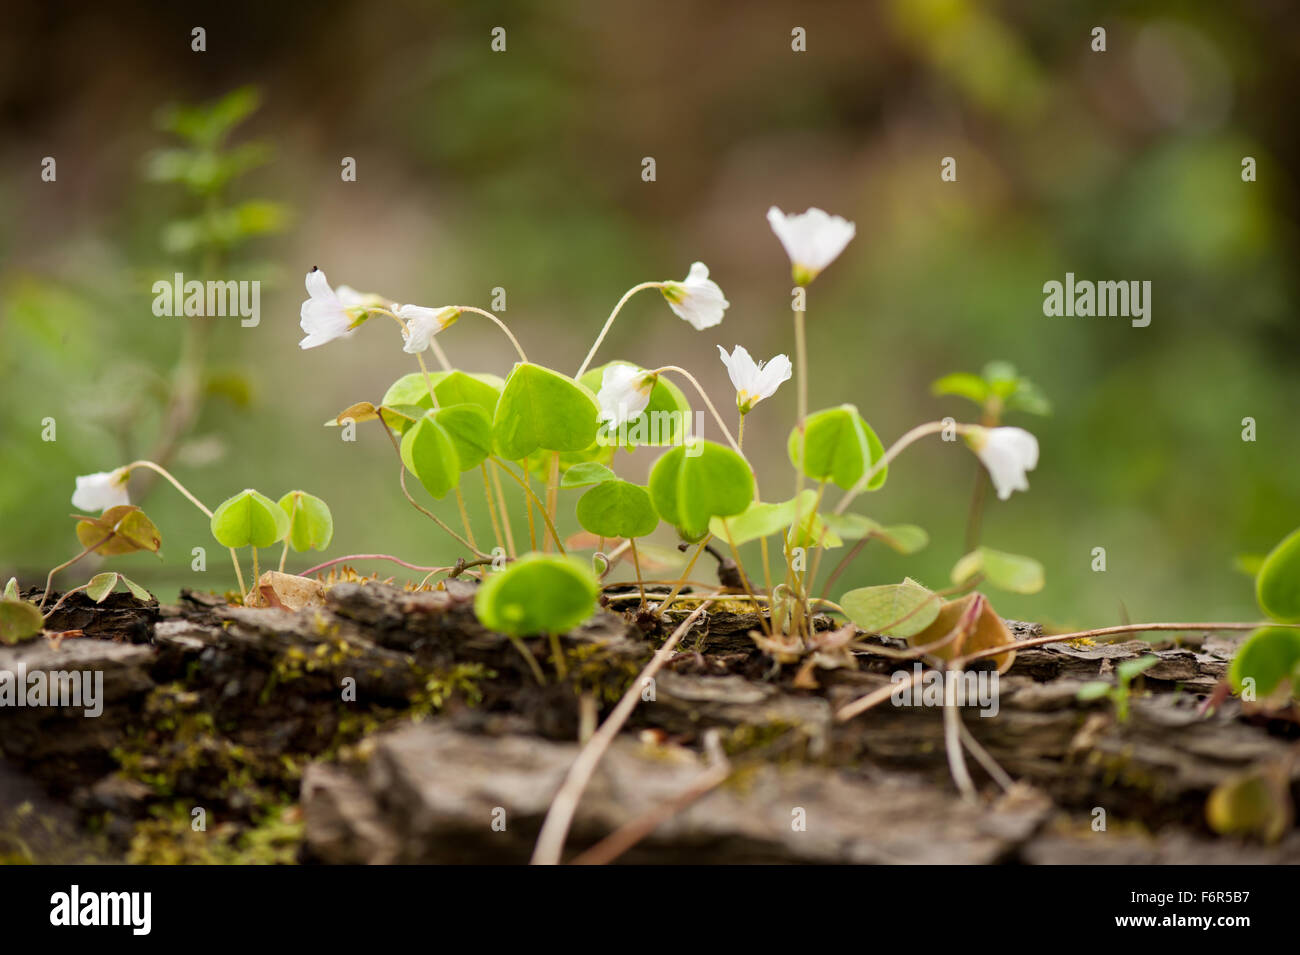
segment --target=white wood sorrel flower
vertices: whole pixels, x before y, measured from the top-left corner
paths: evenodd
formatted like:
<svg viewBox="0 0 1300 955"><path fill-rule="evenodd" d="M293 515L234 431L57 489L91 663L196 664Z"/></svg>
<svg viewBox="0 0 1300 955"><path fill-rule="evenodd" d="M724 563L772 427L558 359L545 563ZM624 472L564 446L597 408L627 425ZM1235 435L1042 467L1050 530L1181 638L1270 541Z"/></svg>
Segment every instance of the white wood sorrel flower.
<svg viewBox="0 0 1300 955"><path fill-rule="evenodd" d="M693 263L686 279L680 282L668 281L663 283L661 290L674 313L691 324L697 330L703 330L720 324L729 305L717 283L709 279L709 269L703 262Z"/></svg>
<svg viewBox="0 0 1300 955"><path fill-rule="evenodd" d="M369 317L369 308L379 305L382 301L378 296L361 293L343 284L336 289L330 286L323 271L314 267L306 275L305 284L309 297L302 305L300 325L306 336L300 343L300 348L307 349L322 345L339 338L349 337L357 327Z"/></svg>
<svg viewBox="0 0 1300 955"><path fill-rule="evenodd" d="M856 225L837 215L833 216L818 208L810 208L802 214L788 216L773 205L767 213L768 222L783 246L791 262L794 281L799 285L807 285L826 267L837 258L855 235Z"/></svg>
<svg viewBox="0 0 1300 955"><path fill-rule="evenodd" d="M416 354L429 349L433 336L455 323L461 313L456 307L450 306L431 308L408 304L397 306L394 311L406 324L402 332L405 343L402 351L411 354Z"/></svg>
<svg viewBox="0 0 1300 955"><path fill-rule="evenodd" d="M781 384L792 377L792 364L785 354L778 355L766 363L755 361L743 346L737 345L730 356L719 344L720 357L727 369L731 382L736 389L738 410L742 415L747 414L760 401L773 395Z"/></svg>
<svg viewBox="0 0 1300 955"><path fill-rule="evenodd" d="M616 428L635 418L645 410L655 383L655 376L635 366L626 364L611 364L605 368L597 398L600 408L599 420L610 428Z"/></svg>
<svg viewBox="0 0 1300 955"><path fill-rule="evenodd" d="M130 473L124 466L111 471L94 473L76 477L76 489L71 500L73 506L80 510L88 512L101 512L115 506L130 504L127 489L127 481Z"/></svg>
<svg viewBox="0 0 1300 955"><path fill-rule="evenodd" d="M1028 431L1016 427L976 428L967 433L966 440L988 470L999 499L1007 500L1015 490L1026 491L1030 488L1025 474L1036 467L1039 451L1037 439Z"/></svg>

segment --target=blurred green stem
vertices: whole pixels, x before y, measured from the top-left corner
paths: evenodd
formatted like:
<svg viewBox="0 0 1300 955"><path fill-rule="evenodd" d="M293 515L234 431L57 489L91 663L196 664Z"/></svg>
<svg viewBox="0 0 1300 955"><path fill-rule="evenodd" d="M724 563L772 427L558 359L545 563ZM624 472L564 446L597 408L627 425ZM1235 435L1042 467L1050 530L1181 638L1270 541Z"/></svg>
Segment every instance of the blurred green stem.
<svg viewBox="0 0 1300 955"><path fill-rule="evenodd" d="M967 520L964 553L971 553L978 547L981 534L983 508L986 496L988 484L987 472L981 464L977 464L975 477ZM1000 419L995 407L985 405L980 422L982 427L990 428L997 427Z"/></svg>

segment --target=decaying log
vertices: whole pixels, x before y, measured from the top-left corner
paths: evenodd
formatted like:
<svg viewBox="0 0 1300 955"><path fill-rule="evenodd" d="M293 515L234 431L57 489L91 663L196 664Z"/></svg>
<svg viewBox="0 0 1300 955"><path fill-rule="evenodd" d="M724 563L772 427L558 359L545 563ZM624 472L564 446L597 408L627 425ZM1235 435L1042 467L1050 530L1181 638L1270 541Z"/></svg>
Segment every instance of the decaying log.
<svg viewBox="0 0 1300 955"><path fill-rule="evenodd" d="M104 674L104 715L93 719L72 708L0 709L0 839L39 818L42 831L68 832L60 844L77 847L89 818L103 823L109 841L75 851L79 858L118 858L153 807L180 798L238 826L254 825L267 795L301 802L303 857L326 862L429 861L527 861L541 818L575 754L582 698L605 714L663 640L663 631L606 609L559 641L560 659L546 639L527 641L547 680L542 686L511 641L480 626L472 613L473 582L453 579L444 590L409 592L371 581L332 585L321 605L301 609L230 607L218 599L187 593L176 607L132 606L129 595L112 595L101 607L71 598L59 625L88 635L0 648L0 670L99 670ZM578 807L568 857L690 786L703 767L698 751L706 731L717 729L735 771L731 779L661 825L624 857L629 861L945 862L1300 861L1296 831L1271 848L1213 837L1203 819L1205 799L1215 786L1246 770L1276 764L1300 779L1293 723L1261 720L1230 698L1205 715L1201 706L1225 672L1236 641L1193 634L1178 645L1057 643L1022 650L999 682L996 717L965 707L963 725L1021 785L1006 795L972 763L981 798L976 805L959 800L947 773L940 708L884 704L842 723L835 713L912 665L865 649L846 667L811 670L818 689L796 687L794 664L776 670L748 636L758 617L715 610L682 642L680 652L644 695ZM1159 658L1134 687L1128 721L1120 722L1110 701L1079 702L1083 682L1113 678L1117 663L1149 653ZM49 840L27 831L33 854L52 857ZM1035 625L1007 622L1019 639L1042 633ZM1106 811L1107 831L1093 829L1097 808ZM898 651L899 642L867 637L865 641ZM232 778L266 790L242 793Z"/></svg>

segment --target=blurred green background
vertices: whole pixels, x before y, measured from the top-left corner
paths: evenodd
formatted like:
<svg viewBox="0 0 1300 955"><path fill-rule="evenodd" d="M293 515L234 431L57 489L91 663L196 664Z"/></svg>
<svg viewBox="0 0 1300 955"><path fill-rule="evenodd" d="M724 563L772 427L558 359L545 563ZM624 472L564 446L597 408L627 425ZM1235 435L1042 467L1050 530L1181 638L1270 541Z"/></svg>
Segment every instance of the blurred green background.
<svg viewBox="0 0 1300 955"><path fill-rule="evenodd" d="M9 4L0 51L0 573L31 583L78 550L69 517L73 479L152 452L188 323L208 323L202 408L172 457L176 473L211 506L248 485L275 496L299 486L332 503L337 533L328 554L290 557L290 570L351 552L388 551L420 564L450 562L456 549L400 498L391 448L372 424L350 445L321 422L415 368L392 327L374 321L349 341L301 352L298 314L305 270L406 303L488 305L494 286L507 289L507 319L534 359L572 374L617 297L635 282L684 277L692 260L705 260L732 303L722 326L696 333L653 294L633 298L597 358L691 367L723 408L734 407L716 345L744 344L757 358L793 351L787 258L763 219L769 204L794 212L815 204L857 222L858 237L810 289L811 408L854 402L887 443L923 419L973 416L970 405L929 394L932 379L1002 358L1034 380L1055 406L1051 418L1009 417L1039 435L1042 454L1028 493L986 507L984 542L1043 560L1049 585L1041 594L997 600L1004 615L1091 627L1131 619L1253 619L1252 589L1233 557L1264 551L1300 522L1297 410L1295 116L1300 10L1287 2L1058 4L924 0L888 3L326 2L300 9L238 0L202 15L161 5ZM280 203L205 275L204 248L166 231L196 214L196 195L147 175L157 153L178 143L158 122L167 104L205 102L251 83L263 99L229 144L266 143L274 155L231 180L221 201ZM960 552L975 458L934 440L908 451L860 509L883 522L918 522L932 533L931 547L910 559L870 548L837 588L910 576L940 587ZM168 598L182 586L229 588L233 574L198 512L161 485L146 502L164 535L163 561L137 554L113 564ZM173 272L262 281L261 322L154 317L151 285ZM1121 318L1044 318L1042 284L1076 277L1153 282L1152 325L1138 330ZM784 450L796 398L789 384L748 418L746 443L769 498L793 481ZM513 352L488 322L468 316L438 339L460 368L506 374ZM654 452L619 457L620 472L643 481ZM476 529L489 536L481 495L469 489ZM207 573L190 570L192 546L208 547ZM957 157L958 182L940 182L942 157ZM1242 183L1241 157L1258 160L1258 182ZM1091 51L1092 27L1107 28L1107 52ZM807 53L791 52L792 28L807 29ZM56 157L57 181L40 180L42 157ZM207 52L190 50L193 26L205 26ZM1106 547L1108 571L1091 571L1093 547ZM507 52L489 49L494 26L506 28ZM41 441L43 418L57 419L57 442ZM1256 419L1258 441L1242 442L1242 418ZM357 182L340 180L345 156L356 158ZM657 181L641 181L644 156L656 158ZM61 579L81 583L89 562Z"/></svg>

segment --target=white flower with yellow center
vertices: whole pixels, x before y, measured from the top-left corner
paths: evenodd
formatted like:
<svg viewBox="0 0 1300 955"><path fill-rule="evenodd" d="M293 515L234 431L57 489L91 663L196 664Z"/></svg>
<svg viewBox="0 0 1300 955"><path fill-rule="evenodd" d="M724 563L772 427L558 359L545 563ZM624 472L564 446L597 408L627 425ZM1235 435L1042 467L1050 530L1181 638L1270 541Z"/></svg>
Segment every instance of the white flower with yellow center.
<svg viewBox="0 0 1300 955"><path fill-rule="evenodd" d="M597 397L600 408L599 420L610 428L616 428L639 416L646 408L655 383L655 376L633 365L616 363L605 367Z"/></svg>
<svg viewBox="0 0 1300 955"><path fill-rule="evenodd" d="M76 489L70 501L77 509L88 512L101 512L115 506L130 504L127 490L128 470L124 467L107 472L100 472L76 477Z"/></svg>
<svg viewBox="0 0 1300 955"><path fill-rule="evenodd" d="M990 428L974 427L967 432L966 441L975 452L988 471L1000 500L1007 500L1014 491L1027 491L1029 487L1026 473L1036 467L1039 453L1038 440L1028 431L1015 427L1002 427Z"/></svg>
<svg viewBox="0 0 1300 955"><path fill-rule="evenodd" d="M305 284L309 298L301 304L300 325L306 336L300 343L300 348L307 349L322 345L339 338L349 337L357 327L369 317L369 309L382 304L378 296L358 292L348 286L342 285L335 289L330 286L324 272L315 267L306 274Z"/></svg>
<svg viewBox="0 0 1300 955"><path fill-rule="evenodd" d="M709 269L703 262L694 262L686 279L681 282L669 281L663 283L661 290L674 312L689 323L698 331L720 324L729 305L717 283L709 279Z"/></svg>
<svg viewBox="0 0 1300 955"><path fill-rule="evenodd" d="M730 356L719 344L719 354L737 394L737 407L742 415L746 414L760 401L773 395L781 384L792 377L792 366L788 357L782 353L765 363L755 361L743 346L737 345Z"/></svg>
<svg viewBox="0 0 1300 955"><path fill-rule="evenodd" d="M402 350L410 354L416 354L428 350L433 336L455 323L461 313L460 309L451 306L431 308L408 304L395 306L394 311L405 323L402 333L405 343Z"/></svg>
<svg viewBox="0 0 1300 955"><path fill-rule="evenodd" d="M773 205L767 213L768 222L787 253L792 265L792 272L797 285L807 285L826 267L837 258L855 235L856 225L837 215L833 216L818 208L810 208L802 214L788 216Z"/></svg>

